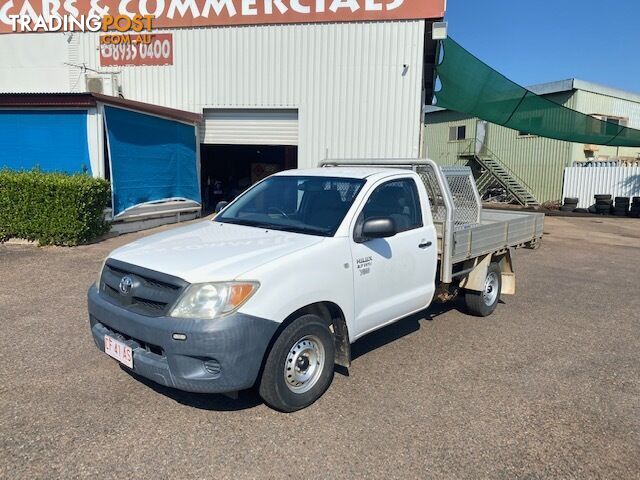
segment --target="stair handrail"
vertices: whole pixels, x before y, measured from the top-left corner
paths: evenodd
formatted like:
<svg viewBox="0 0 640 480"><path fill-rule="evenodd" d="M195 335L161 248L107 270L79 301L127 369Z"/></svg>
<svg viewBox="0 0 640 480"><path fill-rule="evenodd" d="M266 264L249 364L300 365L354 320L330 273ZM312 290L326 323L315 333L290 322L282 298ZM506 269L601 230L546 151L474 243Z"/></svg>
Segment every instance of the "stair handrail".
<svg viewBox="0 0 640 480"><path fill-rule="evenodd" d="M483 157L493 160L496 164L502 168L524 188L527 194L537 202L537 199L533 193L531 187L518 175L501 160L500 157L485 144L482 146L483 154L476 151L476 139L470 139L463 148L459 148L458 155L458 161L457 163L464 162L463 156L472 156L478 160L484 167L488 169L491 175L499 181L502 181L498 177L495 172L488 168L483 160Z"/></svg>
<svg viewBox="0 0 640 480"><path fill-rule="evenodd" d="M487 156L494 161L501 167L507 171L507 173L513 177L526 189L528 194L535 199L535 195L533 195L531 187L520 177L503 162L490 148L485 145L484 148L488 154ZM476 156L481 163L482 161L482 156L476 154ZM492 172L493 176L496 177L496 175Z"/></svg>
<svg viewBox="0 0 640 480"><path fill-rule="evenodd" d="M476 156L477 154L475 146L476 142L476 139L472 139L467 142L466 148L463 148L462 152L457 153L460 156Z"/></svg>

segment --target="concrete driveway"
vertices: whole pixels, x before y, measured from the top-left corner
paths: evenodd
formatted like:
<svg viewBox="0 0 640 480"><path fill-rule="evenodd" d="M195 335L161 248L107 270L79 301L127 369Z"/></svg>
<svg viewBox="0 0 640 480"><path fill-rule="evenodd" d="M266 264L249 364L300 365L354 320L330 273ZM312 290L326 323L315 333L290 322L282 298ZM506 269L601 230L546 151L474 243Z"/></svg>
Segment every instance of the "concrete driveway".
<svg viewBox="0 0 640 480"><path fill-rule="evenodd" d="M355 343L353 367L337 374L330 390L308 409L289 415L269 410L253 392L242 392L239 399L182 393L135 378L95 348L87 326L85 294L109 250L143 235L133 234L78 248L42 248L0 245L0 478L68 478L98 476L102 478L493 478L640 478L640 221L631 219L547 218L545 241L539 251L518 251L516 258L518 294L507 298L490 319L467 317L460 302L407 319Z"/></svg>

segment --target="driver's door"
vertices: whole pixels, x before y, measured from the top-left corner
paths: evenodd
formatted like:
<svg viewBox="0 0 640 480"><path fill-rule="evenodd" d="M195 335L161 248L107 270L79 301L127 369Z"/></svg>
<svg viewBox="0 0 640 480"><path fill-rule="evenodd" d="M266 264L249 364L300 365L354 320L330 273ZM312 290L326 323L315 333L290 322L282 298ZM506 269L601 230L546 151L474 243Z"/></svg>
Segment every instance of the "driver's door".
<svg viewBox="0 0 640 480"><path fill-rule="evenodd" d="M435 289L435 277L437 262L436 244L437 240L434 226L428 213L424 219L421 204L428 205L426 195L421 196L413 177L401 177L381 184L372 191L358 215L352 228L351 243L353 270L356 337L378 328L394 320L425 308L431 302ZM392 237L365 241L360 243L354 238L354 232L367 218L392 217L398 228L398 233Z"/></svg>

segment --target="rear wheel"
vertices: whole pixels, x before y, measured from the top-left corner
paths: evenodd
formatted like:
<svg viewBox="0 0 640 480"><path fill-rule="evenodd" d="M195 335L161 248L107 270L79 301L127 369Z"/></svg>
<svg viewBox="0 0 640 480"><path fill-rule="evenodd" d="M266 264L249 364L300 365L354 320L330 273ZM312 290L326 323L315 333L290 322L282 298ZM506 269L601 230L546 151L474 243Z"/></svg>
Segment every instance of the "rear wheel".
<svg viewBox="0 0 640 480"><path fill-rule="evenodd" d="M333 335L325 321L316 315L307 314L300 317L284 329L274 344L267 358L259 387L260 396L271 407L284 412L292 412L307 407L318 399L327 389L332 382L333 376L335 351Z"/></svg>
<svg viewBox="0 0 640 480"><path fill-rule="evenodd" d="M501 271L498 263L495 262L490 264L487 270L487 274L485 278L484 287L482 291L477 291L465 290L465 300L468 311L473 315L478 316L485 317L493 313L497 306L500 299L501 289Z"/></svg>

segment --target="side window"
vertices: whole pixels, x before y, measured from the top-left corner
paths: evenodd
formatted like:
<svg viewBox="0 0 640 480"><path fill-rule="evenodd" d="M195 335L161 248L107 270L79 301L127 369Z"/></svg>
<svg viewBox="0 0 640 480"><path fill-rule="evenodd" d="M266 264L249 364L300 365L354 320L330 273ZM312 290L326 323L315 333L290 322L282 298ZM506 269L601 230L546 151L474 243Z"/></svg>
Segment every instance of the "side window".
<svg viewBox="0 0 640 480"><path fill-rule="evenodd" d="M361 224L365 221L371 218L384 217L390 217L394 219L399 232L415 229L423 226L421 212L420 202L417 187L413 179L406 178L388 182L381 185L374 190L367 201L360 216L358 223Z"/></svg>
<svg viewBox="0 0 640 480"><path fill-rule="evenodd" d="M465 140L466 138L466 127L465 125L461 125L459 126L453 126L449 128L449 141L456 141Z"/></svg>

